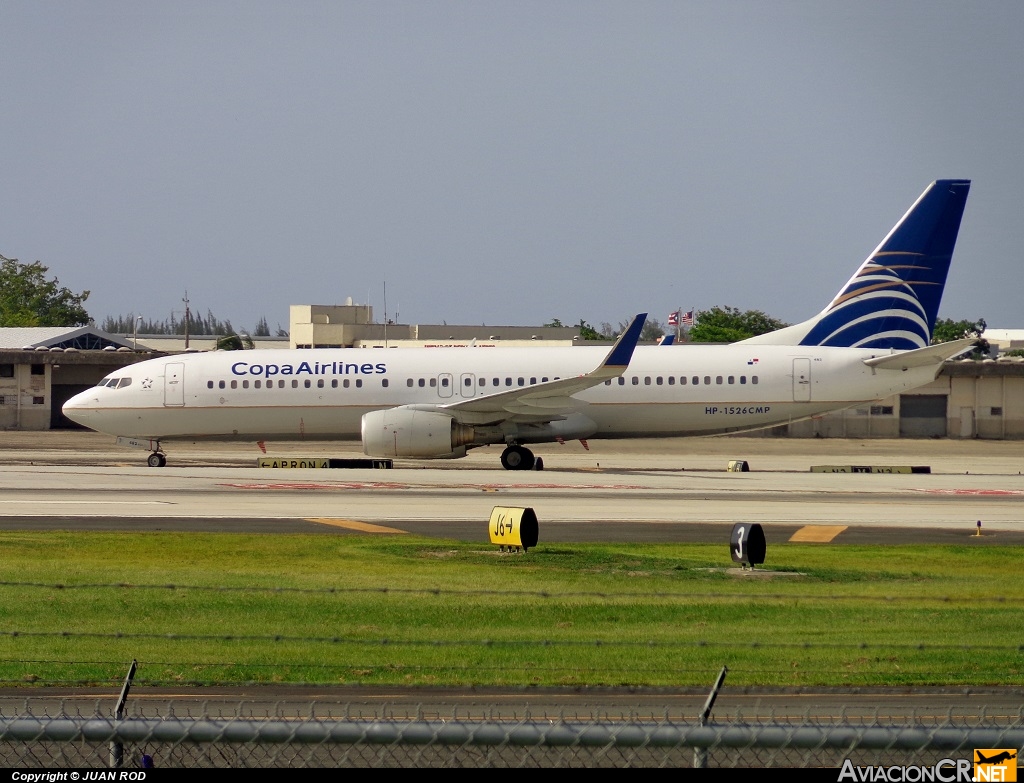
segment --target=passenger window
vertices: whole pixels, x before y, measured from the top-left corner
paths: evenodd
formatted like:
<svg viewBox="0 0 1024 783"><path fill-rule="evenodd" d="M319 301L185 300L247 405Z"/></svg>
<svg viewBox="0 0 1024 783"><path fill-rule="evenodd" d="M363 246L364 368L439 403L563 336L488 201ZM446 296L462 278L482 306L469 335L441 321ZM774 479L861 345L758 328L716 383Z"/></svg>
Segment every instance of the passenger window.
<svg viewBox="0 0 1024 783"><path fill-rule="evenodd" d="M644 380L644 384L647 385L651 385L651 377L649 376L645 376Z"/></svg>
<svg viewBox="0 0 1024 783"><path fill-rule="evenodd" d="M214 383L212 380L208 380L207 384L207 388L209 389L213 389L214 387Z"/></svg>
<svg viewBox="0 0 1024 783"><path fill-rule="evenodd" d="M441 386L446 389L449 385L449 380L446 376L441 379Z"/></svg>
<svg viewBox="0 0 1024 783"><path fill-rule="evenodd" d="M675 378L674 376L670 376L669 378L668 376L668 385L674 385L675 383Z"/></svg>
<svg viewBox="0 0 1024 783"><path fill-rule="evenodd" d="M311 386L311 380L309 379L305 379L302 385L306 388L310 388Z"/></svg>
<svg viewBox="0 0 1024 783"><path fill-rule="evenodd" d="M430 378L429 380L429 384L431 388L436 388L437 383L437 379L435 378Z"/></svg>
<svg viewBox="0 0 1024 783"><path fill-rule="evenodd" d="M530 385L534 385L538 382L537 381L536 377L531 377L530 381Z"/></svg>
<svg viewBox="0 0 1024 783"><path fill-rule="evenodd" d="M663 379L661 376L659 376L655 378L656 385L663 385Z"/></svg>
<svg viewBox="0 0 1024 783"><path fill-rule="evenodd" d="M620 376L618 379L618 383L621 387L621 385L625 385L625 381L624 377Z"/></svg>
<svg viewBox="0 0 1024 783"><path fill-rule="evenodd" d="M279 379L278 384L278 388L282 388L281 389L285 388L285 383L284 379Z"/></svg>
<svg viewBox="0 0 1024 783"><path fill-rule="evenodd" d="M747 381L747 380L746 376L740 376L740 383L741 385L745 385Z"/></svg>
<svg viewBox="0 0 1024 783"><path fill-rule="evenodd" d="M230 383L231 390L232 389L237 389L237 381L233 379Z"/></svg>
<svg viewBox="0 0 1024 783"><path fill-rule="evenodd" d="M472 380L469 376L464 379L464 385L467 389L468 388L472 386Z"/></svg>
<svg viewBox="0 0 1024 783"><path fill-rule="evenodd" d="M355 384L357 388L361 388L362 386L362 379L356 379L356 380Z"/></svg>
<svg viewBox="0 0 1024 783"><path fill-rule="evenodd" d="M525 385L525 380L522 376L517 379L517 384L520 388L521 387Z"/></svg>
<svg viewBox="0 0 1024 783"><path fill-rule="evenodd" d="M291 382L291 386L293 389L298 388L298 380L294 378Z"/></svg>
<svg viewBox="0 0 1024 783"><path fill-rule="evenodd" d="M705 385L710 385L711 383L711 377L709 376L704 376L704 380L703 381Z"/></svg>
<svg viewBox="0 0 1024 783"><path fill-rule="evenodd" d="M512 378L510 377L506 377L505 382L505 386L507 387L511 387L512 385Z"/></svg>
<svg viewBox="0 0 1024 783"><path fill-rule="evenodd" d="M338 381L336 378L331 380L331 387L334 388L338 388ZM411 387L411 380L409 384Z"/></svg>
<svg viewBox="0 0 1024 783"><path fill-rule="evenodd" d="M499 378L495 377L492 381L492 385L495 387L499 386L500 384Z"/></svg>
<svg viewBox="0 0 1024 783"><path fill-rule="evenodd" d="M317 382L317 387L320 388L324 388L325 384L324 379L318 379Z"/></svg>
<svg viewBox="0 0 1024 783"><path fill-rule="evenodd" d="M752 376L751 381L752 384L758 384L758 376Z"/></svg>
<svg viewBox="0 0 1024 783"><path fill-rule="evenodd" d="M343 383L343 387L345 388L349 388L350 386L350 380L348 379L344 379ZM421 380L421 386L422 384L422 378Z"/></svg>
<svg viewBox="0 0 1024 783"><path fill-rule="evenodd" d="M723 383L723 376L716 376L716 384L718 385L722 385Z"/></svg>
<svg viewBox="0 0 1024 783"><path fill-rule="evenodd" d="M639 385L639 377L637 376L633 376L631 380L633 386L634 385Z"/></svg>
<svg viewBox="0 0 1024 783"><path fill-rule="evenodd" d="M425 387L425 379L421 378L419 379L418 380L418 385L421 389ZM346 384L345 383L346 387L348 386L347 382Z"/></svg>
<svg viewBox="0 0 1024 783"><path fill-rule="evenodd" d="M409 378L408 380L407 378L407 386L409 387L413 387L414 384L413 379Z"/></svg>
<svg viewBox="0 0 1024 783"><path fill-rule="evenodd" d="M733 376L728 376L728 384L733 385L731 384L735 384L735 377Z"/></svg>
<svg viewBox="0 0 1024 783"><path fill-rule="evenodd" d="M218 385L219 389L225 389L226 385L224 380L219 380Z"/></svg>
<svg viewBox="0 0 1024 783"><path fill-rule="evenodd" d="M386 389L389 385L389 381L386 377L385 379L382 379L382 387Z"/></svg>
<svg viewBox="0 0 1024 783"><path fill-rule="evenodd" d="M691 380L692 381L692 385L699 385L699 377L697 376L693 376Z"/></svg>
<svg viewBox="0 0 1024 783"><path fill-rule="evenodd" d="M261 380L255 380L254 383L254 388L258 388L257 389L261 388Z"/></svg>
<svg viewBox="0 0 1024 783"><path fill-rule="evenodd" d="M603 383L607 386L610 386L611 384L611 380L609 379L610 380L607 380Z"/></svg>
<svg viewBox="0 0 1024 783"><path fill-rule="evenodd" d="M546 377L542 377L542 382L544 383L548 382L548 378Z"/></svg>
<svg viewBox="0 0 1024 783"><path fill-rule="evenodd" d="M242 381L242 388L245 389L249 388L249 381L246 379Z"/></svg>

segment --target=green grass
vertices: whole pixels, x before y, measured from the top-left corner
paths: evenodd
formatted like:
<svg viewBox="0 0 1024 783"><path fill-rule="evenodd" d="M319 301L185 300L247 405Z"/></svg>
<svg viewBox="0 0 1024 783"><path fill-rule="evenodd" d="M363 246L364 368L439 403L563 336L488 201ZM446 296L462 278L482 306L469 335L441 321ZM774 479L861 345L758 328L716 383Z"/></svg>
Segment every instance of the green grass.
<svg viewBox="0 0 1024 783"><path fill-rule="evenodd" d="M139 660L138 684L262 682L471 685L708 685L723 664L730 666L730 685L1024 685L1024 655L1018 619L1024 599L1014 548L914 546L867 547L779 544L770 547L768 569L796 574L767 579L730 576L727 545L544 545L525 555L500 555L487 545L396 537L143 533L138 535L46 532L0 534L0 684L117 683L133 657Z"/></svg>

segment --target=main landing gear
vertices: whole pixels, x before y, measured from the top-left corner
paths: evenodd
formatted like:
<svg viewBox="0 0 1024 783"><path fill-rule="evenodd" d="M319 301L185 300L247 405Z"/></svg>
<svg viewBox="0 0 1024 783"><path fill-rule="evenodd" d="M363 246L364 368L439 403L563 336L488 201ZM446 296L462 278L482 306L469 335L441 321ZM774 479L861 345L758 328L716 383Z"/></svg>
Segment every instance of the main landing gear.
<svg viewBox="0 0 1024 783"><path fill-rule="evenodd" d="M166 464L166 456L162 453L158 452L154 452L149 455L147 461L148 467L164 467Z"/></svg>
<svg viewBox="0 0 1024 783"><path fill-rule="evenodd" d="M501 464L507 470L543 470L543 462L542 458L535 458L534 454L527 448L514 444L508 446L503 452L501 456Z"/></svg>

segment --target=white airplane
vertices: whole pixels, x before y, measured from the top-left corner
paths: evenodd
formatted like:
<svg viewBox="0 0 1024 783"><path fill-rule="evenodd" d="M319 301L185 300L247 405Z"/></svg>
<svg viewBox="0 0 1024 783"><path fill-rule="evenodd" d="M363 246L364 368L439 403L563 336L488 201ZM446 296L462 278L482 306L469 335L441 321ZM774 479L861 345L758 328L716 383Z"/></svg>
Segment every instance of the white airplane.
<svg viewBox="0 0 1024 783"><path fill-rule="evenodd" d="M728 345L691 345L671 348L636 346L646 314L637 315L609 351L601 347L539 348L333 349L209 352L150 359L116 371L63 405L64 414L76 422L152 452L147 463L155 467L166 464L162 443L175 440L362 439L364 452L372 457L457 458L478 445L505 444L500 463L508 470L540 467L525 444L586 439L684 436L729 433L779 425L904 392L935 380L943 361L971 349L973 339L929 345L970 184L968 180L940 180L931 184L822 312L803 323Z"/></svg>

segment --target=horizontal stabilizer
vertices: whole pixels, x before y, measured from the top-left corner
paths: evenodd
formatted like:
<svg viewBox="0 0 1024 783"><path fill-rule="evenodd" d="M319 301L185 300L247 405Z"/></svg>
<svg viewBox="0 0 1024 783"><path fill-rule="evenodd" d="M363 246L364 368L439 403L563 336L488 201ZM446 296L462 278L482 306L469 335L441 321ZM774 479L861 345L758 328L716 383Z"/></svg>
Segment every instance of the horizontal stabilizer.
<svg viewBox="0 0 1024 783"><path fill-rule="evenodd" d="M975 347L977 340L968 338L931 345L918 349L894 354L875 357L864 360L864 364L870 367L879 369L902 370L918 367L940 364L946 360L965 353Z"/></svg>

